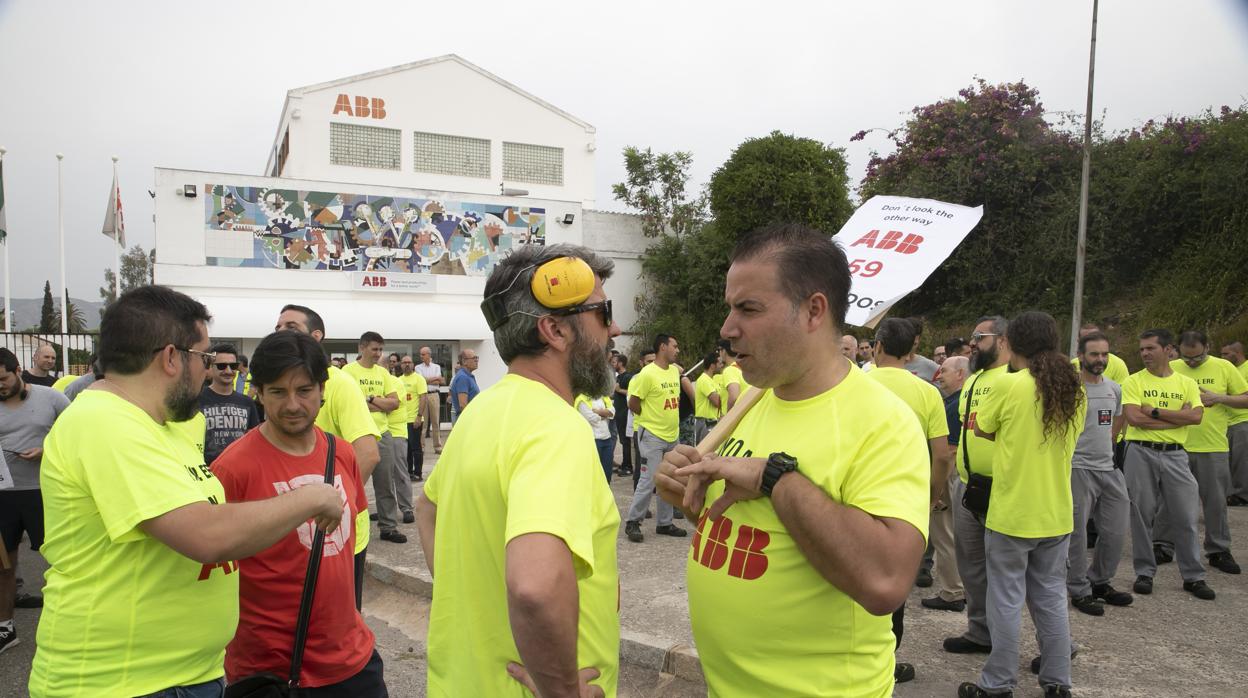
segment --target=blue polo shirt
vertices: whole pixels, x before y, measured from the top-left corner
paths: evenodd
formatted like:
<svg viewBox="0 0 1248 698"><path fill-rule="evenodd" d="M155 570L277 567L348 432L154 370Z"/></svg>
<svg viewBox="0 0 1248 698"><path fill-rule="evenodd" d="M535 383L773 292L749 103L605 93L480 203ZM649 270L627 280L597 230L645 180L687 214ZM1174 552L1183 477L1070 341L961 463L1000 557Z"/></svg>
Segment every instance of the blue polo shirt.
<svg viewBox="0 0 1248 698"><path fill-rule="evenodd" d="M450 401L452 413L452 423L458 418L458 396L461 392L467 396L466 404L470 403L475 396L480 392L475 376L464 368L461 367L452 380L450 386Z"/></svg>

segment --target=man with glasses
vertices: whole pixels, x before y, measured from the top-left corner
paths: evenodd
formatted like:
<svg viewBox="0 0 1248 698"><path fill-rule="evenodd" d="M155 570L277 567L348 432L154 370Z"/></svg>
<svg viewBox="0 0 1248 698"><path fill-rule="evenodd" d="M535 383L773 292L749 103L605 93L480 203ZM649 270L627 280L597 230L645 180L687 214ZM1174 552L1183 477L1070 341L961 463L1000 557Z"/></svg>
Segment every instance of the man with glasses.
<svg viewBox="0 0 1248 698"><path fill-rule="evenodd" d="M1185 448L1188 466L1196 480L1203 509L1205 528L1204 549L1210 566L1229 574L1240 574L1241 568L1230 553L1230 530L1227 512L1227 495L1230 489L1229 444L1227 430L1234 409L1248 408L1248 384L1233 364L1221 358L1210 356L1207 336L1201 331L1188 331L1181 334L1179 345L1180 358L1169 363L1175 373L1192 378L1199 385L1201 403L1205 408L1201 423L1189 428ZM1153 527L1154 547L1160 550L1160 557L1173 559L1174 547L1168 511L1163 503Z"/></svg>
<svg viewBox="0 0 1248 698"><path fill-rule="evenodd" d="M954 491L950 493L950 502L953 508L957 566L963 583L969 627L963 635L946 638L943 643L945 651L962 654L992 652L992 641L987 621L987 582L985 540L985 517L968 509L962 502L971 474L991 479L995 441L976 435L975 428L976 413L999 380L1007 375L1012 354L1005 336L1009 322L1002 316L985 316L978 320L971 338L970 376L961 391L958 406L960 424L959 447L955 453L958 476Z"/></svg>
<svg viewBox="0 0 1248 698"><path fill-rule="evenodd" d="M210 348L215 358L209 369L210 384L200 394L200 410L205 419L204 457L207 464L211 465L223 450L260 422L255 401L235 391L233 386L239 367L237 351L233 344L221 343Z"/></svg>
<svg viewBox="0 0 1248 698"><path fill-rule="evenodd" d="M45 441L41 480L47 530L42 551L49 564L46 596L29 683L31 697L76 695L221 697L224 649L235 633L238 617L239 578L235 561L264 550L309 519L331 534L343 516L343 503L334 487L315 481L264 501L226 503L222 485L205 463L197 444L204 434L189 428L213 354L209 351L208 310L192 298L162 286L150 285L130 290L108 306L100 324L99 361L105 377L80 394L57 421Z"/></svg>
<svg viewBox="0 0 1248 698"><path fill-rule="evenodd" d="M428 633L428 694L432 696L577 695L616 696L619 659L618 569L616 555L620 512L601 472L590 426L572 406L576 394L605 395L614 383L606 355L618 333L602 286L614 263L584 247L521 245L496 265L485 285L484 313L508 373L474 400L477 406L463 413L417 503L420 540L434 583ZM569 270L575 291L568 307L540 302L531 283L548 265Z"/></svg>
<svg viewBox="0 0 1248 698"><path fill-rule="evenodd" d="M479 364L479 358L474 351L466 349L460 352L459 357L460 368L452 380L450 386L450 399L452 407L452 423L454 424L472 399L481 391L473 374Z"/></svg>

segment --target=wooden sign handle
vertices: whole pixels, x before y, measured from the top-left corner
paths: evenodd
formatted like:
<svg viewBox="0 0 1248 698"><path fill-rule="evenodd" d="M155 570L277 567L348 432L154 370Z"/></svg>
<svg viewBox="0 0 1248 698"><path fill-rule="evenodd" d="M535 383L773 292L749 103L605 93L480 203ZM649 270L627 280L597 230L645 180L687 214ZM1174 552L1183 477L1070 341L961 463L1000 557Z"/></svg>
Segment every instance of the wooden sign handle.
<svg viewBox="0 0 1248 698"><path fill-rule="evenodd" d="M759 401L766 391L755 387L750 387L745 393L741 395L731 409L720 419L716 425L696 447L699 454L705 456L715 451L722 443L736 428L747 412Z"/></svg>

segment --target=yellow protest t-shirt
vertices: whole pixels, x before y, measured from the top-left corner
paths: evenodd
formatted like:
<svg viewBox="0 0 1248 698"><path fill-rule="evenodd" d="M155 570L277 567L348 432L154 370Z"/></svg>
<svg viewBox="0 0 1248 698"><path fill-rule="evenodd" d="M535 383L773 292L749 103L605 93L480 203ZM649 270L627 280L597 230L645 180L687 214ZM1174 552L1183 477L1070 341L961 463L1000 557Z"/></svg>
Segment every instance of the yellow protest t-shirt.
<svg viewBox="0 0 1248 698"><path fill-rule="evenodd" d="M1069 534L1073 528L1073 503L1070 483L1073 452L1079 436L1083 431L1087 406L1086 392L1080 384L1080 401L1075 414L1064 430L1044 433L1042 402L1037 392L1037 383L1029 370L1025 369L1001 377L977 409L976 422L979 430L996 436L992 468L993 485L985 527L999 533L1020 538L1048 538Z"/></svg>
<svg viewBox="0 0 1248 698"><path fill-rule="evenodd" d="M1233 408L1229 408L1229 422L1228 426L1233 426L1244 422L1248 422L1248 409ZM1236 368L1247 384L1248 382L1248 361L1246 361Z"/></svg>
<svg viewBox="0 0 1248 698"><path fill-rule="evenodd" d="M673 443L677 441L679 434L679 397L681 389L680 374L675 365L669 365L666 370L659 368L657 364L651 363L641 369L628 384L628 395L638 397L641 403L641 413L635 417L634 423L636 427L645 429L661 440Z"/></svg>
<svg viewBox="0 0 1248 698"><path fill-rule="evenodd" d="M880 383L904 401L917 418L927 440L948 436L948 424L945 413L943 399L935 386L919 378L905 369L891 368L878 368L866 374L870 378Z"/></svg>
<svg viewBox="0 0 1248 698"><path fill-rule="evenodd" d="M427 392L427 381L421 374L414 372L410 374L400 376L399 379L406 393L399 394L406 409L406 418L408 423L414 423L419 417L420 398Z"/></svg>
<svg viewBox="0 0 1248 698"><path fill-rule="evenodd" d="M428 696L529 696L529 692L505 673L507 661L521 661L511 633L504 573L507 543L528 533L547 533L563 540L571 552L576 572L579 602L577 667L596 667L602 674L594 682L610 697L616 695L619 655L618 573L616 553L620 517L611 490L603 477L591 428L578 412L545 386L511 373L473 399L473 409L464 411L446 443L439 465L425 484L424 493L436 506L435 580L428 632Z"/></svg>
<svg viewBox="0 0 1248 698"><path fill-rule="evenodd" d="M716 378L722 377L721 385L725 391L724 411L727 411L727 386L734 384L739 386L738 398L742 395L751 387L746 381L740 368L735 362L725 367Z"/></svg>
<svg viewBox="0 0 1248 698"><path fill-rule="evenodd" d="M81 376L71 374L66 374L56 380L51 387L56 390L63 393L68 386L70 384Z"/></svg>
<svg viewBox="0 0 1248 698"><path fill-rule="evenodd" d="M199 445L194 439L196 423L158 425L144 411L108 391L92 389L82 392L57 420L45 440L40 476L47 528L41 552L49 563L29 689L33 697L142 695L173 686L203 683L223 676L224 648L234 634L238 618L238 579L236 562L204 565L182 555L145 533L139 524L186 505L202 502L224 503L224 489L204 462L202 451L202 414L198 425Z"/></svg>
<svg viewBox="0 0 1248 698"><path fill-rule="evenodd" d="M710 695L725 697L793 696L884 697L892 693L895 643L889 616L875 616L822 577L801 551L766 496L733 504L719 520L709 521L703 508L687 559L687 583L691 624ZM930 504L930 463L925 440L909 408L885 387L852 370L838 385L819 395L800 401L783 401L768 390L718 450L721 456L762 457L781 451L797 459L799 472L836 502L877 516L905 520L926 538ZM706 507L724 492L721 480L708 487Z"/></svg>
<svg viewBox="0 0 1248 698"><path fill-rule="evenodd" d="M998 367L979 371L967 378L960 394L958 412L958 418L964 433L960 438L965 439L965 450L969 455L972 471L978 474L992 476L995 442L975 436L974 429L977 412L983 401L994 389L996 382L1008 374L1008 366L1004 364ZM956 450L956 464L959 476L964 484L969 480L964 459L964 451L961 440ZM969 420L967 416L967 402L969 398L970 402ZM968 395L973 385L975 395Z"/></svg>
<svg viewBox="0 0 1248 698"><path fill-rule="evenodd" d="M1180 410L1185 403L1192 407L1201 407L1198 385L1191 378L1174 372L1164 378L1158 377L1145 369L1130 375L1123 385L1122 405L1149 406L1144 410L1147 414L1153 407L1169 410ZM1184 445L1189 437L1190 426L1183 426L1167 429L1145 429L1128 424L1125 439Z"/></svg>
<svg viewBox="0 0 1248 698"><path fill-rule="evenodd" d="M695 382L695 394L694 417L712 420L717 420L721 414L721 410L711 404L709 397L712 393L719 394L719 389L712 377L702 373ZM721 407L725 404L723 396L721 399Z"/></svg>
<svg viewBox="0 0 1248 698"><path fill-rule="evenodd" d="M407 439L408 409L406 402L406 387L399 378L387 372L386 395L393 394L399 399L399 405L392 411L385 413L387 428L392 437Z"/></svg>
<svg viewBox="0 0 1248 698"><path fill-rule="evenodd" d="M357 362L352 362L343 367L342 371L358 381L358 385L367 402L368 396L379 397L385 397L391 392L397 393L397 389L391 390L394 386L393 377L388 371L379 364L375 364L370 368L365 368ZM389 429L387 413L378 411L368 410L370 415L380 434L388 433Z"/></svg>
<svg viewBox="0 0 1248 698"><path fill-rule="evenodd" d="M1248 391L1248 384L1232 363L1218 357L1209 356L1199 367L1193 369L1180 359L1173 360L1169 365L1174 372L1192 378L1199 388L1215 393L1227 395L1238 395ZM1189 452L1206 453L1229 452L1229 444L1226 431L1232 416L1232 408L1220 404L1204 407L1201 423L1189 428L1185 448Z"/></svg>
<svg viewBox="0 0 1248 698"><path fill-rule="evenodd" d="M356 379L335 366L330 366L323 394L323 402L315 423L318 428L351 443L367 434L380 439L380 432L371 415ZM356 537L355 554L363 551L368 545L371 534L367 510L362 510L356 517Z"/></svg>

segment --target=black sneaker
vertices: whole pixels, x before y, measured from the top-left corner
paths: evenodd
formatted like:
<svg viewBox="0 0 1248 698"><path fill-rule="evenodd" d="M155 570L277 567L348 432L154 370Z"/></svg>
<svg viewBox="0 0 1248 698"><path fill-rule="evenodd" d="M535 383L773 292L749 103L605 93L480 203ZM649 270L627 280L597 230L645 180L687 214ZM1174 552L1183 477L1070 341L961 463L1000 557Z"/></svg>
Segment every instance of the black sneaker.
<svg viewBox="0 0 1248 698"><path fill-rule="evenodd" d="M644 518L649 519L649 518L653 518L654 515L652 511L647 510Z"/></svg>
<svg viewBox="0 0 1248 698"><path fill-rule="evenodd" d="M1135 581L1133 587L1134 592L1138 594L1147 595L1151 594L1153 590L1153 579L1151 576L1139 575Z"/></svg>
<svg viewBox="0 0 1248 698"><path fill-rule="evenodd" d="M1041 660L1041 656L1036 656L1031 661L1029 667L1032 674L1038 675L1040 671ZM1072 663L1078 654L1078 649L1072 645L1071 656Z"/></svg>
<svg viewBox="0 0 1248 698"><path fill-rule="evenodd" d="M644 538L640 528L640 522L634 521L627 521L625 527L625 533L627 537L631 542L638 543L642 542Z"/></svg>
<svg viewBox="0 0 1248 698"><path fill-rule="evenodd" d="M35 608L42 608L44 604L44 600L41 594L30 594L23 592L17 592L15 600L15 607L28 609Z"/></svg>
<svg viewBox="0 0 1248 698"><path fill-rule="evenodd" d="M1133 600L1133 596L1128 593L1114 589L1109 583L1092 585L1092 597L1103 600L1107 604L1114 606L1128 606L1132 604Z"/></svg>
<svg viewBox="0 0 1248 698"><path fill-rule="evenodd" d="M369 518L370 521L378 521L379 518L378 514L374 513L370 513Z"/></svg>
<svg viewBox="0 0 1248 698"><path fill-rule="evenodd" d="M957 612L961 612L965 610L966 603L963 599L949 601L938 596L928 598L924 598L920 602L923 607L938 610L943 610Z"/></svg>
<svg viewBox="0 0 1248 698"><path fill-rule="evenodd" d="M1183 590L1188 592L1197 598L1203 600L1213 600L1216 596L1215 592L1210 588L1204 580L1196 581L1183 583Z"/></svg>
<svg viewBox="0 0 1248 698"><path fill-rule="evenodd" d="M922 588L928 588L932 586L934 581L930 570L925 568L920 568L916 576L915 586Z"/></svg>
<svg viewBox="0 0 1248 698"><path fill-rule="evenodd" d="M1170 563L1173 561L1173 554L1166 549L1156 544L1154 544L1153 548L1156 564L1160 565Z"/></svg>
<svg viewBox="0 0 1248 698"><path fill-rule="evenodd" d="M894 677L895 683L904 683L914 680L916 676L915 668L912 664L903 662L896 662L895 666Z"/></svg>
<svg viewBox="0 0 1248 698"><path fill-rule="evenodd" d="M1104 616L1104 605L1090 594L1085 596L1071 598L1071 602L1075 609L1083 613L1093 616Z"/></svg>
<svg viewBox="0 0 1248 698"><path fill-rule="evenodd" d="M997 693L990 693L980 687L976 683L966 682L960 685L957 694L959 698L1013 698L1013 691L1008 691Z"/></svg>
<svg viewBox="0 0 1248 698"><path fill-rule="evenodd" d="M686 530L671 524L664 526L657 526L655 532L659 535L664 535L674 537L685 537L688 535Z"/></svg>
<svg viewBox="0 0 1248 698"><path fill-rule="evenodd" d="M675 509L673 515L674 519L682 520L686 518L683 513L680 509Z"/></svg>
<svg viewBox="0 0 1248 698"><path fill-rule="evenodd" d="M408 540L404 534L396 530L380 531L380 538L386 541L401 544L406 543Z"/></svg>
<svg viewBox="0 0 1248 698"><path fill-rule="evenodd" d="M1241 568L1228 551L1224 553L1218 553L1208 556L1209 565L1227 574L1236 575L1241 574Z"/></svg>
<svg viewBox="0 0 1248 698"><path fill-rule="evenodd" d="M402 522L405 524L411 524L415 522L414 512L404 512L402 516Z"/></svg>
<svg viewBox="0 0 1248 698"><path fill-rule="evenodd" d="M1248 499L1245 498L1239 495L1232 495L1227 498L1227 505L1231 507L1235 507L1248 506Z"/></svg>
<svg viewBox="0 0 1248 698"><path fill-rule="evenodd" d="M1049 684L1044 687L1044 694L1045 698L1071 698L1071 693L1070 689L1056 684Z"/></svg>
<svg viewBox="0 0 1248 698"><path fill-rule="evenodd" d="M0 627L0 654L10 648L20 644L15 628L4 627Z"/></svg>
<svg viewBox="0 0 1248 698"><path fill-rule="evenodd" d="M958 654L987 654L991 653L992 648L991 644L982 644L971 641L963 636L957 636L948 638L943 641L943 649L948 652Z"/></svg>

